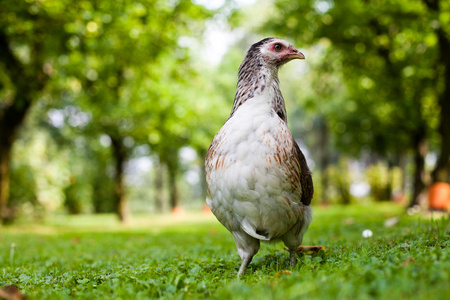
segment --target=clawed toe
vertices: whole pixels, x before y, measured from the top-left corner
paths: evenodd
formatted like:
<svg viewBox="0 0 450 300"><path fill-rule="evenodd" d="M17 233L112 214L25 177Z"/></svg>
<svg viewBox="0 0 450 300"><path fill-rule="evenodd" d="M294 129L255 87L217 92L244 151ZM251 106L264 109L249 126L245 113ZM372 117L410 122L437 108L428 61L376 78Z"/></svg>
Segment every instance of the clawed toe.
<svg viewBox="0 0 450 300"><path fill-rule="evenodd" d="M321 246L299 246L296 251L298 253L317 253L321 250L325 250L325 247Z"/></svg>

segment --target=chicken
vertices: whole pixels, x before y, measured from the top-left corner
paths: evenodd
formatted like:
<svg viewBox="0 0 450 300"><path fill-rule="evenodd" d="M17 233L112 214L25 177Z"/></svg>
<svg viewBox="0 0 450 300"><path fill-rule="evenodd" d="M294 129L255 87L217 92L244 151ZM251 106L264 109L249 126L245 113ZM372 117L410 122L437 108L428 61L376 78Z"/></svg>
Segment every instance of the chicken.
<svg viewBox="0 0 450 300"><path fill-rule="evenodd" d="M279 89L278 68L293 59L305 59L304 55L284 40L276 38L266 38L251 46L239 69L237 89L232 109L229 118L214 138L208 150L205 165L208 196L206 202L216 217L232 234L239 254L242 260L238 275L242 275L254 256L260 248L260 241L266 242L281 241L286 245L290 254L290 265L295 266L297 259L297 253L302 251L300 245L312 219L312 211L310 205L313 194L313 182L305 158L287 127L286 111L283 97Z"/></svg>

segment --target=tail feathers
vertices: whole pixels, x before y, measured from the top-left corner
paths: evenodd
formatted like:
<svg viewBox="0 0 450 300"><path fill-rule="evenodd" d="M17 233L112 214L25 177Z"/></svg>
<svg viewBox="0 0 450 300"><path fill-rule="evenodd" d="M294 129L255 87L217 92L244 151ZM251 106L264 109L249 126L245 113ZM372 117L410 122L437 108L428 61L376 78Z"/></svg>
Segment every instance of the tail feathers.
<svg viewBox="0 0 450 300"><path fill-rule="evenodd" d="M249 235L257 239L265 241L269 241L270 239L271 238L258 234L253 226L248 222L246 218L243 218L241 222L241 228Z"/></svg>

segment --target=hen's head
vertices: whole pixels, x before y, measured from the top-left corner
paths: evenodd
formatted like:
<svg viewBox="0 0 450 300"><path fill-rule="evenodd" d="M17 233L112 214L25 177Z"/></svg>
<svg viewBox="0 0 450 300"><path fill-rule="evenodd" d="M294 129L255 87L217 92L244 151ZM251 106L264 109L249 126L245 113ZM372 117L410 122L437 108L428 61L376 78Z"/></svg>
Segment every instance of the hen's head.
<svg viewBox="0 0 450 300"><path fill-rule="evenodd" d="M279 38L269 37L271 38L266 38L256 43L251 46L247 53L247 58L253 58L260 57L264 63L273 66L278 67L294 59L305 59L304 55L294 47L284 40Z"/></svg>

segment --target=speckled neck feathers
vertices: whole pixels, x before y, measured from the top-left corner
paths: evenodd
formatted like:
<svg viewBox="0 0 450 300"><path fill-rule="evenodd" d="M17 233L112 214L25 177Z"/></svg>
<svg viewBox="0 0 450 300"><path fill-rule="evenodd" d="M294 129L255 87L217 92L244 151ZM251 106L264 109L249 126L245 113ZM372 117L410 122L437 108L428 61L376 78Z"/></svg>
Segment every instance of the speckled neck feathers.
<svg viewBox="0 0 450 300"><path fill-rule="evenodd" d="M285 105L283 97L279 87L278 70L278 66L266 63L262 58L259 51L259 48L264 40L252 46L247 53L246 57L240 66L238 74L238 80L236 93L232 110L228 119L232 117L235 112L244 102L257 96L264 92L267 89L272 89L274 97L272 104L273 110L286 124L287 121Z"/></svg>

